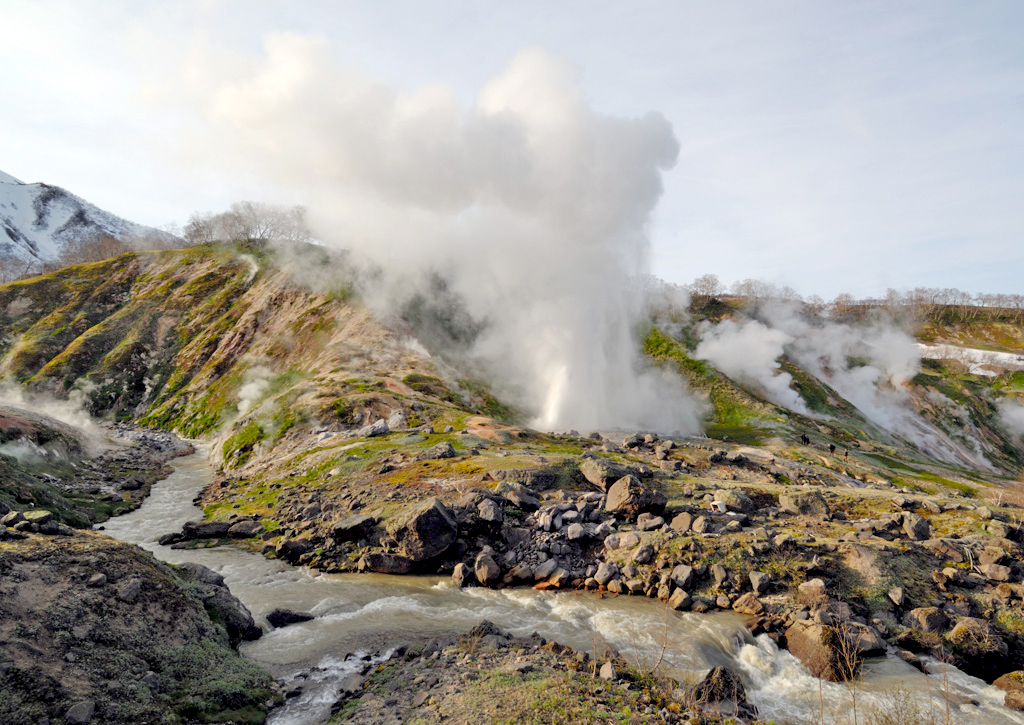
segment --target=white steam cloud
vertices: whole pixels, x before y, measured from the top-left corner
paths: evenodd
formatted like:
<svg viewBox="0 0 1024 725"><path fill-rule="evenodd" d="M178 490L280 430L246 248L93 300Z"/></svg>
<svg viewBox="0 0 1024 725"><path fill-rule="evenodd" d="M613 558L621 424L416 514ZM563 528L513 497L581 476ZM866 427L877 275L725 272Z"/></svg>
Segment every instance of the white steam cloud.
<svg viewBox="0 0 1024 725"><path fill-rule="evenodd" d="M1006 427L1010 429L1013 433L1024 436L1024 405L1009 401L1002 401L999 405L999 410L1000 418Z"/></svg>
<svg viewBox="0 0 1024 725"><path fill-rule="evenodd" d="M769 400L789 409L804 414L809 412L804 401L791 386L793 376L780 370L779 358L783 355L785 345L793 342L793 338L781 330L770 328L758 321L735 322L730 319L706 329L695 351L695 358L709 361L729 377L760 389Z"/></svg>
<svg viewBox="0 0 1024 725"><path fill-rule="evenodd" d="M2 383L0 387L0 405L18 409L31 416L36 415L52 419L69 427L63 431L79 441L89 453L94 453L108 446L109 442L103 431L85 408L85 398L88 393L88 388L80 385L73 389L66 400L60 400L43 393L34 393L12 383Z"/></svg>
<svg viewBox="0 0 1024 725"><path fill-rule="evenodd" d="M273 371L260 364L246 370L243 377L243 382L239 390L237 408L239 415L246 415L264 395L268 389L274 375Z"/></svg>
<svg viewBox="0 0 1024 725"><path fill-rule="evenodd" d="M905 385L920 367L920 351L914 339L901 330L882 324L850 325L805 317L796 306L779 303L762 307L759 312L765 323L754 321L737 323L730 320L705 328L695 355L711 362L724 373L741 381L760 386L771 401L800 413L807 413L806 404L790 386L790 376L778 372L778 358L783 354L848 400L869 420L881 428L904 438L926 454L947 462L992 468L977 445L969 447L955 441L921 417ZM971 431L965 428L962 434L969 438Z"/></svg>
<svg viewBox="0 0 1024 725"><path fill-rule="evenodd" d="M374 272L364 294L379 311L401 310L430 279L439 279L475 321L486 323L469 352L500 392L518 394L520 404L535 414L538 427L619 427L697 430L695 406L677 382L643 366L634 330L642 314L644 277L648 263L646 224L662 192L661 171L674 165L679 147L668 122L658 113L627 119L604 116L590 108L580 87L578 70L571 63L538 49L523 50L464 107L449 89L438 84L403 93L357 70L335 66L325 40L283 33L267 38L265 56L245 62L232 76L210 77L211 63L192 71L193 94L214 130L203 148L231 166L279 182L302 196L319 239L353 251L353 263Z"/></svg>

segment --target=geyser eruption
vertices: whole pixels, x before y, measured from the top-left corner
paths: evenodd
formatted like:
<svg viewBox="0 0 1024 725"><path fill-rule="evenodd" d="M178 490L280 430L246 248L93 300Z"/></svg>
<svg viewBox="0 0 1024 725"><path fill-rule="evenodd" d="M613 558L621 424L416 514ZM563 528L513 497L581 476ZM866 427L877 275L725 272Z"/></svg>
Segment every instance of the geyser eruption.
<svg viewBox="0 0 1024 725"><path fill-rule="evenodd" d="M521 50L502 73L485 84L470 107L463 107L449 88L430 85L405 94L357 70L334 66L325 40L284 34L267 38L265 57L253 59L233 77L207 78L196 89L204 112L218 131L207 153L293 189L309 207L311 224L327 244L349 249L357 265L372 271L363 296L381 312L396 312L427 290L431 279L441 278L479 328L467 353L496 389L536 416L535 425L545 428L614 427L697 430L695 406L679 383L643 366L635 334L641 316L648 247L645 228L662 191L661 172L675 163L679 147L668 122L656 112L628 120L599 114L586 103L574 65L538 49Z"/></svg>

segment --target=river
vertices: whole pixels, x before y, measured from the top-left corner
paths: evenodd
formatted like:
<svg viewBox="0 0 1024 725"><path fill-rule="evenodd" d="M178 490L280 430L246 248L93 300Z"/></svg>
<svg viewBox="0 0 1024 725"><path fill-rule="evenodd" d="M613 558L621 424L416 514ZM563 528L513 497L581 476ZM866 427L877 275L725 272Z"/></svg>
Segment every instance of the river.
<svg viewBox="0 0 1024 725"><path fill-rule="evenodd" d="M260 640L243 644L241 652L283 679L311 670L302 694L271 713L270 725L312 725L327 721L339 680L362 665L346 653L375 654L402 643L466 631L485 617L515 635L538 634L587 652L612 647L640 666L653 664L665 648L659 671L684 681L695 681L713 664L728 665L741 674L762 718L780 723L818 723L820 718L819 684L795 658L766 637L751 638L738 615L671 612L658 602L636 597L605 597L583 592L539 592L529 589L456 588L447 578L370 575L325 575L229 547L179 551L155 543L161 534L179 530L185 521L203 518L191 500L214 476L203 452L173 461L174 473L156 485L140 509L105 523L106 534L140 545L168 563L197 562L216 571L266 628L265 614L278 607L314 612L315 620L267 632ZM945 722L946 692L950 692L951 722L987 725L1024 724L1024 716L1001 707L1003 692L949 667L944 679L940 663L927 661L934 674L927 677L894 656L869 659L855 694L859 713L910 701L932 711L936 722ZM827 722L843 722L851 710L851 693L843 684L823 683L820 693Z"/></svg>

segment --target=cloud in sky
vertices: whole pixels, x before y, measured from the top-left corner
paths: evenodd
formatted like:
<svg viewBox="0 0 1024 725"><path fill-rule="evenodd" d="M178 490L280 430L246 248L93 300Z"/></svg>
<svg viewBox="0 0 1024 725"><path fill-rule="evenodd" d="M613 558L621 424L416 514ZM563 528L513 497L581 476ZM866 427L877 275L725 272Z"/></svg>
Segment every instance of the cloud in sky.
<svg viewBox="0 0 1024 725"><path fill-rule="evenodd" d="M679 283L710 271L729 281L752 276L790 285L805 294L879 293L887 286L955 286L971 290L1022 292L1024 218L1019 200L1024 194L1024 107L1016 90L1024 86L1024 7L1020 3L913 0L903 3L822 3L806 0L767 5L732 2L647 2L638 7L587 3L405 4L302 2L7 2L0 34L1 138L7 139L2 169L18 177L61 184L110 210L152 225L183 218L196 209L218 209L243 196L273 200L283 192L261 181L220 175L192 157L179 167L152 150L185 130L203 133L197 119L174 107L147 105L183 64L202 75L202 47L218 47L217 62L230 65L259 47L266 32L326 33L333 59L358 64L403 90L444 82L463 104L522 47L535 45L568 58L583 69L582 91L596 110L626 118L657 108L672 124L681 147L678 166L665 176L665 195L651 222L655 273Z"/></svg>

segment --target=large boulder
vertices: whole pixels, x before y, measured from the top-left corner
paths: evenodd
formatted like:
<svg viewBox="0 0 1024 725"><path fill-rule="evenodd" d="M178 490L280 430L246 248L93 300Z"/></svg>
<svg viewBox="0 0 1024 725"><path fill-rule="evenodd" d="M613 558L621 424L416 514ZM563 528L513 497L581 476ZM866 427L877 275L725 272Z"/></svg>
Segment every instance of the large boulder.
<svg viewBox="0 0 1024 725"><path fill-rule="evenodd" d="M1004 671L1009 648L1002 635L986 620L970 617L963 617L944 638L945 644L961 667L972 674L990 682Z"/></svg>
<svg viewBox="0 0 1024 725"><path fill-rule="evenodd" d="M745 720L755 718L757 713L756 709L747 702L745 688L739 677L730 669L720 665L712 668L701 682L694 686L689 694L690 701L698 703L723 715L736 716Z"/></svg>
<svg viewBox="0 0 1024 725"><path fill-rule="evenodd" d="M455 542L458 532L458 527L455 517L438 499L434 498L426 502L414 507L403 517L388 524L387 531L401 547L406 556L415 562L432 558L444 552Z"/></svg>
<svg viewBox="0 0 1024 725"><path fill-rule="evenodd" d="M661 514L664 510L667 500L665 496L659 492L646 488L634 475L628 475L619 479L609 488L605 505L605 510L616 515L634 519L642 512Z"/></svg>
<svg viewBox="0 0 1024 725"><path fill-rule="evenodd" d="M406 574L412 571L414 562L409 558L398 555L379 552L370 552L363 555L360 560L359 565L359 569L367 569L374 572L388 574Z"/></svg>
<svg viewBox="0 0 1024 725"><path fill-rule="evenodd" d="M344 518L333 525L333 536L338 541L357 541L366 537L372 530L377 521L373 516L358 514Z"/></svg>
<svg viewBox="0 0 1024 725"><path fill-rule="evenodd" d="M840 629L806 620L796 622L785 631L788 650L801 661L815 677L834 682L847 681L856 674L861 658L856 642Z"/></svg>
<svg viewBox="0 0 1024 725"><path fill-rule="evenodd" d="M751 498L740 491L729 489L719 489L712 494L714 499L724 504L727 510L740 513L752 514L756 512L756 507Z"/></svg>
<svg viewBox="0 0 1024 725"><path fill-rule="evenodd" d="M266 615L268 623L274 628L280 628L294 624L310 621L316 617L313 614L308 612L296 611L284 608L276 608Z"/></svg>
<svg viewBox="0 0 1024 725"><path fill-rule="evenodd" d="M603 491L607 491L610 485L627 475L635 473L634 469L606 458L586 458L579 466L581 474L592 484Z"/></svg>
<svg viewBox="0 0 1024 725"><path fill-rule="evenodd" d="M948 619L942 611L936 607L920 607L907 612L904 618L904 624L913 629L926 634L942 634L945 630L948 624Z"/></svg>
<svg viewBox="0 0 1024 725"><path fill-rule="evenodd" d="M794 515L803 514L825 515L830 512L829 506L819 491L811 491L807 492L793 492L779 495L779 505L780 511Z"/></svg>
<svg viewBox="0 0 1024 725"><path fill-rule="evenodd" d="M182 528L182 535L186 540L190 540L208 538L218 538L226 536L232 524L226 521L189 521L184 524Z"/></svg>
<svg viewBox="0 0 1024 725"><path fill-rule="evenodd" d="M931 534L931 525L928 520L915 514L909 513L905 513L903 520L903 530L910 539L916 541L924 541L929 539Z"/></svg>

